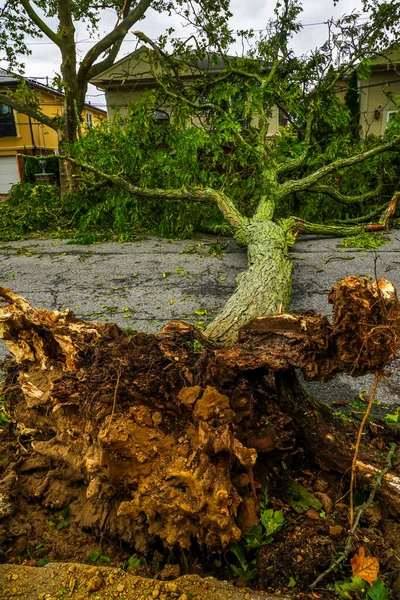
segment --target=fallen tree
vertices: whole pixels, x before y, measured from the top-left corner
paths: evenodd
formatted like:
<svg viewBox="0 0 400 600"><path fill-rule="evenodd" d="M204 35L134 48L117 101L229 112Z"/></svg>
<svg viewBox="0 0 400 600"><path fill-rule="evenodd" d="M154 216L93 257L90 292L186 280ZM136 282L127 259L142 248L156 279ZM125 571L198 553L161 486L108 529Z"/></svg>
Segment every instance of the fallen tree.
<svg viewBox="0 0 400 600"><path fill-rule="evenodd" d="M119 540L145 553L154 542L168 549L202 547L218 551L241 539L259 521L259 490L267 487L278 506L287 507L288 470L322 469L343 475L353 469L355 428L341 421L325 406L305 393L297 382L293 369L300 368L308 378L326 381L336 373L377 374L394 359L399 348L399 301L391 283L350 277L336 286L330 295L334 310L333 323L317 315L289 315L292 267L287 252L300 232L343 235L384 228L398 198L396 191L382 209L379 223L330 226L312 223L293 217L274 219L277 202L301 191L325 193L339 202L362 203L371 196L371 190L353 197L335 189L331 178L344 171L350 178L352 167L398 149L400 138L396 133L363 149L332 160L318 147L322 139L314 121L320 96L312 89L306 99L306 118L301 114L305 137L295 149L297 154L283 160L281 142L265 142L267 122L275 98L268 87L283 65L281 55L289 56L279 28L267 51L274 56L272 71L256 75L260 86L252 92L263 118L250 143L237 127L230 132L254 160L260 161L263 185L251 216L244 214L225 191L206 186L159 189L137 185L119 173L112 173L88 162L85 155L67 157L81 168L90 184L90 173L141 198L215 203L233 230L237 242L248 247L249 269L239 277L237 290L204 333L187 324L173 321L156 336L141 334L132 336L115 326L81 322L70 313L53 313L35 308L8 290L1 289L0 334L19 364L9 368L4 393L22 448L15 459L8 462L3 474L2 514L10 519L2 524L2 537L12 536L17 498L56 509L70 506L77 526ZM372 425L359 449L355 469L360 487L370 488L385 466L385 448L399 433ZM400 511L399 463L395 458L391 472L385 474L376 494L384 500L389 521ZM193 110L193 102L159 80L164 91ZM322 93L330 93L337 78L328 71L321 80ZM254 79L251 69L243 73L231 62L225 75ZM229 112L213 101L206 106L225 119ZM320 571L326 568L327 556L311 556ZM314 577L302 574L305 587ZM163 52L157 59L168 61ZM292 95L292 107L299 96ZM263 576L268 583L268 567ZM287 2L286 9L298 4Z"/></svg>

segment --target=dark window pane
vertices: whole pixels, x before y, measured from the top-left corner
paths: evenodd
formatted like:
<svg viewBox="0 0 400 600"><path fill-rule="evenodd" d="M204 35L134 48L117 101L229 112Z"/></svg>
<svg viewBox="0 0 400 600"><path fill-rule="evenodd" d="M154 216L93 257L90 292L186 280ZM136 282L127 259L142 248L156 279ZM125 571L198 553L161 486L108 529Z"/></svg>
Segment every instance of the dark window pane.
<svg viewBox="0 0 400 600"><path fill-rule="evenodd" d="M17 135L13 112L12 108L2 104L0 104L0 137L14 137Z"/></svg>

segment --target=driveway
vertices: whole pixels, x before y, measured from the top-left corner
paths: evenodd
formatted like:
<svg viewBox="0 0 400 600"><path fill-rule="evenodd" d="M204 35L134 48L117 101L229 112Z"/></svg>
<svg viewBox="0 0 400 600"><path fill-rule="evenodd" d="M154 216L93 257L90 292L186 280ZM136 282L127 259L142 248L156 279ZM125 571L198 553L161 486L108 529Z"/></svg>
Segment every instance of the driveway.
<svg viewBox="0 0 400 600"><path fill-rule="evenodd" d="M182 319L202 326L215 315L233 291L236 275L247 267L246 251L238 247L232 239L200 236L194 240L172 241L151 237L136 243L110 243L88 246L72 245L62 240L31 240L0 244L0 285L8 287L23 296L34 305L54 310L70 308L81 318L87 320L113 321L123 327L155 333L167 322L174 319ZM304 236L297 241L291 253L294 265L292 311L314 310L328 316L332 313L326 297L334 283L348 275L365 275L385 277L400 287L400 232L392 231L390 235L391 242L375 251L338 248L338 239ZM346 376L338 376L328 384L308 383L307 387L329 403L349 399L357 400L362 391L371 389L373 375L356 379ZM395 373L380 384L376 397L385 411L393 412L400 403L400 380L399 361L394 362ZM6 354L4 344L0 341L0 357Z"/></svg>

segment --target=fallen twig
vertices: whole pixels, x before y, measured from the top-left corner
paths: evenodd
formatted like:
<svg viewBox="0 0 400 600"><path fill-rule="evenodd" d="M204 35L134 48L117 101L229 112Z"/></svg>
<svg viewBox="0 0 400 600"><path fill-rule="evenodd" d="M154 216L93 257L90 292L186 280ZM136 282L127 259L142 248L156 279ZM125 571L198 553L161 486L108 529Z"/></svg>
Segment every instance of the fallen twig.
<svg viewBox="0 0 400 600"><path fill-rule="evenodd" d="M310 586L311 590L315 588L318 583L327 575L339 566L349 555L353 538L359 524L360 519L365 512L373 503L377 491L381 483L383 478L390 469L392 465L392 460L397 448L397 444L392 443L386 458L386 466L377 475L375 483L371 490L368 500L359 508L357 509L357 513L346 540L344 549L337 559L334 560L328 568L321 574L317 578Z"/></svg>
<svg viewBox="0 0 400 600"><path fill-rule="evenodd" d="M377 387L379 380L379 375L380 374L376 373L369 400L368 405L363 418L360 425L359 429L354 453L351 467L350 490L349 515L350 528L353 526L354 516L354 503L353 499L354 485L356 474L356 464L363 431L366 422L371 410L376 392Z"/></svg>

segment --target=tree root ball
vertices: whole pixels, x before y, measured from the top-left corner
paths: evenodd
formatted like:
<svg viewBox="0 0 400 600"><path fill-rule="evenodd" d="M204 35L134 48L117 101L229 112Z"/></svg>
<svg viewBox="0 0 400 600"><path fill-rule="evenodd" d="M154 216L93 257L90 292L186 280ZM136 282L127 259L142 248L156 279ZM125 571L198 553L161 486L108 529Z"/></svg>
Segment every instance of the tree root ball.
<svg viewBox="0 0 400 600"><path fill-rule="evenodd" d="M165 547L189 548L194 543L219 550L238 540L258 519L258 490L276 477L283 461L290 465L308 438L289 401L275 386L275 374L300 365L308 375L326 379L339 369L350 371L351 360L358 373L391 362L397 338L387 331L398 324L399 305L393 288L388 292L361 280L357 287L353 278L336 293L334 324L316 315L279 315L255 320L244 330L240 342L228 349L217 348L193 326L172 321L157 335L129 334L113 324L84 323L68 311L60 313L37 309L7 289L0 289L0 334L19 363L9 365L4 394L20 447L16 454L2 465L0 507L3 524L0 530L0 542L4 542L15 523L15 498L60 510L68 505L79 527L122 540L144 553L153 539L160 539ZM337 460L345 466L351 459L348 440L338 429L335 433ZM300 409L309 415L308 427L325 436L323 424L314 422L316 413L304 396ZM378 328L380 339L388 340L385 347L373 352ZM355 321L357 301L363 308L363 326ZM343 347L342 338L349 329L353 343ZM364 353L365 361L354 363L353 357ZM361 348L355 344L356 334L361 341Z"/></svg>

